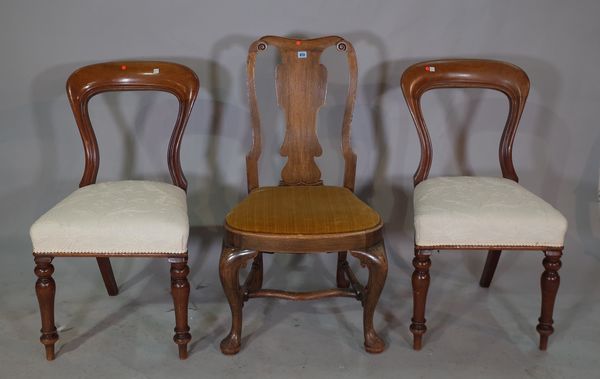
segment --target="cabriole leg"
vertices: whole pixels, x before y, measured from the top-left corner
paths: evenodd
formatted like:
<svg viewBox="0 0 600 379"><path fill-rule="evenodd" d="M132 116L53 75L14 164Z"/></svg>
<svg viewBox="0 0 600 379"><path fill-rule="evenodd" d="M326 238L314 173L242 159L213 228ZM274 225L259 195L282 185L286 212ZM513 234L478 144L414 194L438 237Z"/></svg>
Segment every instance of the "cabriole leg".
<svg viewBox="0 0 600 379"><path fill-rule="evenodd" d="M176 322L176 325L174 329L175 333L173 340L178 346L180 360L186 359L188 355L187 346L191 340L190 328L188 324L188 310L190 287L187 277L189 273L189 268L187 265L187 258L170 258L171 267L170 271L171 277L171 291L173 299Z"/></svg>
<svg viewBox="0 0 600 379"><path fill-rule="evenodd" d="M420 350L422 346L422 338L427 329L426 326L425 312L426 300L430 279L429 269L431 265L430 255L431 251L419 250L415 249L415 256L412 263L415 269L412 275L413 299L413 316L411 321L410 330L413 335L413 349Z"/></svg>
<svg viewBox="0 0 600 379"><path fill-rule="evenodd" d="M556 297L560 282L560 278L558 271L562 265L561 261L562 251L546 251L543 265L545 269L540 279L542 296L541 315L536 329L540 335L540 339L539 350L547 350L548 338L554 332L553 324L553 311Z"/></svg>
<svg viewBox="0 0 600 379"><path fill-rule="evenodd" d="M376 306L385 283L387 275L388 265L385 250L383 243L379 243L365 252L357 251L351 251L352 256L360 260L362 267L366 266L369 271L369 276L367 284L365 297L363 300L363 325L365 342L364 343L366 351L370 353L379 353L383 351L385 347L385 343L377 334L373 326L373 318Z"/></svg>
<svg viewBox="0 0 600 379"><path fill-rule="evenodd" d="M244 299L243 290L239 283L239 271L241 267L245 266L248 260L255 258L259 252L250 250L238 250L228 247L223 247L219 265L219 273L222 286L230 306L232 317L232 324L230 333L221 342L220 347L223 354L232 355L239 352L241 345L242 313L242 307Z"/></svg>
<svg viewBox="0 0 600 379"><path fill-rule="evenodd" d="M40 310L42 324L40 341L45 346L46 360L54 360L55 356L55 344L59 337L55 326L54 315L54 305L56 285L52 277L54 270L52 263L53 257L41 256L35 256L34 259L36 265L34 272L38 278L36 282L35 288Z"/></svg>

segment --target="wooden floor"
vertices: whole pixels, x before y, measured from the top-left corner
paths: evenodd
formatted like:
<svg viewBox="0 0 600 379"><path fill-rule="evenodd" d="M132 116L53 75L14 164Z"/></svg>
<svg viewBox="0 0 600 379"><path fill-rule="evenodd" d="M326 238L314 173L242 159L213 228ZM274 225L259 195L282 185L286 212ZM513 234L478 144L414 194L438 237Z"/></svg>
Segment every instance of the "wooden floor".
<svg viewBox="0 0 600 379"><path fill-rule="evenodd" d="M361 305L353 299L328 299L311 302L292 302L267 299L253 300L244 306L243 346L240 353L232 357L221 355L218 344L229 328L229 309L219 284L217 268L221 231L217 228L195 233L190 244L191 285L190 324L193 338L188 361L179 361L172 335L174 318L169 289L168 265L157 260L114 260L113 265L121 293L116 297L107 297L94 259L55 259L55 277L57 285L56 319L60 336L55 362L45 362L43 347L39 342L39 316L34 293L33 261L27 239L7 241L3 246L3 263L0 270L0 378L78 378L342 378L436 378L596 378L600 369L600 329L597 322L600 318L600 276L597 272L600 256L571 246L565 252L561 286L555 312L555 331L547 352L537 351L538 334L535 329L539 312L539 276L542 270L542 253L504 253L490 289L479 288L478 281L486 256L473 252L436 254L432 256L431 283L427 312L428 328L422 352L414 352L410 345L410 260L412 252L409 236L388 234L389 274L375 318L375 326L388 345L384 354L368 355L362 347ZM266 256L266 284L270 287L297 289L306 277L314 282L313 289L331 287L335 280L336 254L325 257L282 256L275 260ZM367 274L352 262L358 273ZM282 272L290 273L286 284Z"/></svg>

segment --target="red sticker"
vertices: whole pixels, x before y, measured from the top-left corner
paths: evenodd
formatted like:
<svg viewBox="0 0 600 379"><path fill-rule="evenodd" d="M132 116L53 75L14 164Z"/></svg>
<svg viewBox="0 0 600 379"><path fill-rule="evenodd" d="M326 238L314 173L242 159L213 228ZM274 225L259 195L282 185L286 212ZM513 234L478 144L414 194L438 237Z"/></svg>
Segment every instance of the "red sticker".
<svg viewBox="0 0 600 379"><path fill-rule="evenodd" d="M121 67L121 71L122 69L123 71L127 69L127 66L125 65L121 65L120 69Z"/></svg>

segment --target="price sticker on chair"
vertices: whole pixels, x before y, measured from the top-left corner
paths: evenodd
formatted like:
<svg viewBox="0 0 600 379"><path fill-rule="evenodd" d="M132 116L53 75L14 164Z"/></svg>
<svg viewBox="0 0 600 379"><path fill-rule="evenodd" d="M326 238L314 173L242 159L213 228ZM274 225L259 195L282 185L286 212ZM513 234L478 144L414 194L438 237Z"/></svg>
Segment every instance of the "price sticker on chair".
<svg viewBox="0 0 600 379"><path fill-rule="evenodd" d="M297 58L300 59L306 59L308 55L307 51L298 51L297 54Z"/></svg>

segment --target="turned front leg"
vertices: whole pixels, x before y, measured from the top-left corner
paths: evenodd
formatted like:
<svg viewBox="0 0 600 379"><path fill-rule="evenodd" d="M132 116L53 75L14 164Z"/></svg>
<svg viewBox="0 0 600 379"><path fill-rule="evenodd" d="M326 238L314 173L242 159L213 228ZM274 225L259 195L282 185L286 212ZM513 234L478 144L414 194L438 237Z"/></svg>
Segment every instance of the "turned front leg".
<svg viewBox="0 0 600 379"><path fill-rule="evenodd" d="M247 261L257 256L258 252L251 250L237 250L228 247L224 247L220 258L219 267L219 273L222 286L230 306L232 317L232 323L230 333L221 342L220 347L223 354L232 355L239 352L241 345L242 313L242 309L244 298L243 290L239 282L239 269L245 265Z"/></svg>
<svg viewBox="0 0 600 379"><path fill-rule="evenodd" d="M374 313L387 276L388 265L385 250L383 243L379 243L365 252L357 251L351 251L352 256L360 260L362 267L366 266L369 271L369 276L366 288L365 298L363 300L363 318L364 340L365 350L370 353L379 353L383 351L385 347L384 341L379 337L374 329L373 322Z"/></svg>
<svg viewBox="0 0 600 379"><path fill-rule="evenodd" d="M415 269L412 275L413 299L413 316L411 321L410 330L413 335L413 349L420 350L422 346L422 335L427 331L426 324L425 313L426 299L430 281L429 269L431 265L430 255L430 251L415 250L415 257L412 262Z"/></svg>
<svg viewBox="0 0 600 379"><path fill-rule="evenodd" d="M34 272L38 278L36 282L35 288L40 310L42 324L40 341L45 346L46 360L53 360L55 357L55 344L59 337L55 326L54 315L54 305L56 285L52 277L54 270L52 263L53 257L37 256L34 259L36 265Z"/></svg>
<svg viewBox="0 0 600 379"><path fill-rule="evenodd" d="M541 315L536 329L540 335L539 350L546 350L549 337L554 332L553 323L553 311L556 297L560 282L560 278L558 271L562 265L561 261L562 251L546 251L543 265L545 269L540 280L542 296Z"/></svg>
<svg viewBox="0 0 600 379"><path fill-rule="evenodd" d="M179 355L179 359L186 359L188 355L187 346L191 340L190 328L188 324L188 310L190 287L187 277L189 273L189 269L186 258L172 258L168 260L171 264L170 275L171 273L171 292L173 297L176 325L174 329L175 333L173 340L178 345Z"/></svg>

